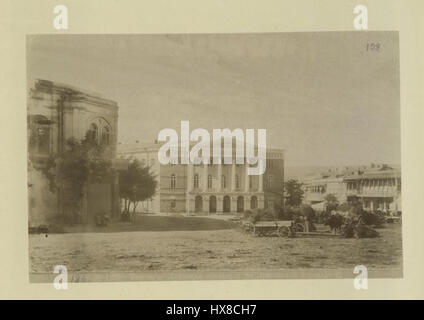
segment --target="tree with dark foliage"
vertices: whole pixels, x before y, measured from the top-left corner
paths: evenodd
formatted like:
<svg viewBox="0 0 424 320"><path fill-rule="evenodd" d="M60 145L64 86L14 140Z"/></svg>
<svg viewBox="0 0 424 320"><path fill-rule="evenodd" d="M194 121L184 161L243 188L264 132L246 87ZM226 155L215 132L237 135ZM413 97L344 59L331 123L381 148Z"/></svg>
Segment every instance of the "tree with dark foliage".
<svg viewBox="0 0 424 320"><path fill-rule="evenodd" d="M309 205L305 205L305 204L301 206L301 212L302 214L305 218L306 222L308 225L308 230L311 231L316 231L316 228L314 223L316 219L316 215L314 209Z"/></svg>
<svg viewBox="0 0 424 320"><path fill-rule="evenodd" d="M332 212L332 211L337 209L339 205L339 202L337 198L334 194L329 194L324 197L326 213L327 212Z"/></svg>
<svg viewBox="0 0 424 320"><path fill-rule="evenodd" d="M81 209L83 196L86 192L88 181L102 182L113 173L111 159L106 150L95 142L86 138L80 141L71 138L67 140L64 152L56 159L56 180L62 182L68 197L68 205L72 210L72 218L73 222L77 222Z"/></svg>
<svg viewBox="0 0 424 320"><path fill-rule="evenodd" d="M302 189L302 183L294 179L291 179L284 183L285 199L285 201L286 205L294 207L299 207L302 202L304 196L304 192Z"/></svg>
<svg viewBox="0 0 424 320"><path fill-rule="evenodd" d="M334 214L332 214L330 215L325 223L325 224L329 226L331 230L335 233L338 231L340 231L341 228L344 223L344 217L338 213Z"/></svg>
<svg viewBox="0 0 424 320"><path fill-rule="evenodd" d="M149 166L143 166L139 160L135 159L129 163L128 170L120 172L120 196L124 201L124 210L123 215L129 217L130 207L132 204L132 212L135 213L137 206L140 201L144 201L153 197L156 191L157 183L155 177L151 172Z"/></svg>

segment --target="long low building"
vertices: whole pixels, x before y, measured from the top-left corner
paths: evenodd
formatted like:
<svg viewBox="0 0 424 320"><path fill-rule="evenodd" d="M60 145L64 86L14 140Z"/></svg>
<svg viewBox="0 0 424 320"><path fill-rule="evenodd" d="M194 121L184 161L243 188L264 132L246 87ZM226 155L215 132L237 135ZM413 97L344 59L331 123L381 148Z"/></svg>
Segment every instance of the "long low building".
<svg viewBox="0 0 424 320"><path fill-rule="evenodd" d="M359 199L363 204L365 210L373 211L377 210L395 212L401 212L401 170L387 165L374 165L370 167L347 168L341 172L336 170L327 172L322 174L317 177L311 178L304 181L305 201L310 204L317 207L323 204L327 195L334 194L340 203L349 202Z"/></svg>
<svg viewBox="0 0 424 320"><path fill-rule="evenodd" d="M125 159L137 158L143 165L148 165L156 176L158 180L158 189L155 196L151 200L143 202L139 210L155 213L161 212L166 213L177 212L191 214L213 214L242 212L249 209L274 207L274 204L281 204L283 200L284 174L284 151L280 149L267 149L267 164L265 174L258 176L248 176L247 171L247 164L239 165L234 162L234 156L232 164L206 164L196 165L174 164L162 165L158 160L158 153L161 143L135 143L133 144L118 144L118 157Z"/></svg>
<svg viewBox="0 0 424 320"><path fill-rule="evenodd" d="M386 167L379 170L371 170L358 174L350 175L344 178L347 194L347 201L358 198L361 199L365 210L395 211L396 212L401 211L401 175L400 171L389 167Z"/></svg>

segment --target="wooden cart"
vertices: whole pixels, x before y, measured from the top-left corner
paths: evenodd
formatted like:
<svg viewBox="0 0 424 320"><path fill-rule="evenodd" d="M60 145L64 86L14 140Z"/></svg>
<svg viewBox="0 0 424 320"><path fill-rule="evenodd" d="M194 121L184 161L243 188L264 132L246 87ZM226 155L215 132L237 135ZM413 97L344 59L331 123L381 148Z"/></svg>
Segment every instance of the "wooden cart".
<svg viewBox="0 0 424 320"><path fill-rule="evenodd" d="M254 234L256 236L273 236L286 237L290 235L291 229L292 221L260 221L254 224L250 222L243 222L243 229L245 232Z"/></svg>
<svg viewBox="0 0 424 320"><path fill-rule="evenodd" d="M305 221L260 221L253 223L249 221L242 222L242 230L246 233L261 237L263 236L294 237L340 237L341 235L330 232L317 231L313 232L308 231L305 225Z"/></svg>

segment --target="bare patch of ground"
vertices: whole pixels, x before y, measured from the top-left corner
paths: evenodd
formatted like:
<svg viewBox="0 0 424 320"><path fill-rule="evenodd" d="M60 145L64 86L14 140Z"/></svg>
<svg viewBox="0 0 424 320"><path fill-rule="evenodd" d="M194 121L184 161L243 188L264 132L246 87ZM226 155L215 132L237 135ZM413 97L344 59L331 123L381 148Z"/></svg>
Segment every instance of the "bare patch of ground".
<svg viewBox="0 0 424 320"><path fill-rule="evenodd" d="M195 270L236 270L321 268L330 269L347 268L352 269L356 265L362 264L370 268L381 269L402 268L401 224L393 224L379 230L381 237L372 239L312 238L255 237L233 229L201 231L144 231L100 233L96 232L41 235L29 235L30 269L31 273L46 272L51 273L55 265L66 265L69 271L100 272L123 272Z"/></svg>
<svg viewBox="0 0 424 320"><path fill-rule="evenodd" d="M105 227L98 227L93 224L81 225L77 225L64 228L64 233L99 232L103 233L110 232L148 231L191 231L216 230L229 229L234 227L230 222L223 219L217 219L205 217L168 216L156 215L145 215L139 215L136 217L134 222L122 222L112 223Z"/></svg>

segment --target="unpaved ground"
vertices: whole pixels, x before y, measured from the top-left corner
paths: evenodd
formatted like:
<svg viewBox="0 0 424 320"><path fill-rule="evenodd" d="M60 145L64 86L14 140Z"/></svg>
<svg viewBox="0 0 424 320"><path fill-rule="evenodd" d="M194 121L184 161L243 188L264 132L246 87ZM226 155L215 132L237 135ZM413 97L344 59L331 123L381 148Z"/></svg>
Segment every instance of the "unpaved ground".
<svg viewBox="0 0 424 320"><path fill-rule="evenodd" d="M32 273L45 272L51 273L55 265L66 265L69 271L97 271L134 272L154 270L241 270L291 268L352 268L356 265L362 264L370 268L381 269L402 268L401 224L394 224L378 230L382 237L373 239L307 238L254 237L235 230L195 231L174 231L154 232L142 231L107 233L76 233L41 235L29 235L30 269Z"/></svg>

